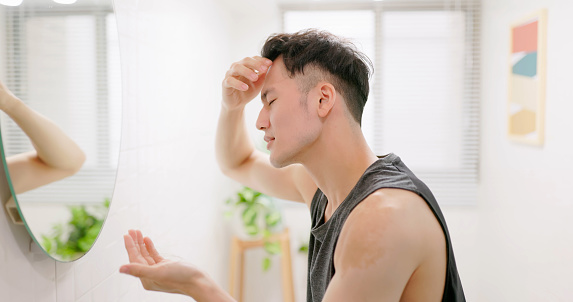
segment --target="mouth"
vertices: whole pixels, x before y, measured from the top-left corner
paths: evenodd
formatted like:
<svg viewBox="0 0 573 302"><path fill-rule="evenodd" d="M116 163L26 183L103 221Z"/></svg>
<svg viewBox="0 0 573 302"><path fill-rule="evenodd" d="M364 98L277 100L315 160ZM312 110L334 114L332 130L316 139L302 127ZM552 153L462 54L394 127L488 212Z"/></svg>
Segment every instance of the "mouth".
<svg viewBox="0 0 573 302"><path fill-rule="evenodd" d="M266 143L267 141L267 150L269 150L272 143L274 142L275 138L273 137L265 136L264 139Z"/></svg>

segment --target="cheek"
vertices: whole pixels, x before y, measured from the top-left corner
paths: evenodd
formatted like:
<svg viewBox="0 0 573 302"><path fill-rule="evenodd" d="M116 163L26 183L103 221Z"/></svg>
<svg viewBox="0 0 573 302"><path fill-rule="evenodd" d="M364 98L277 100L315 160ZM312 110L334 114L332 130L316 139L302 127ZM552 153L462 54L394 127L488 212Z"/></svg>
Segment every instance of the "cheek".
<svg viewBox="0 0 573 302"><path fill-rule="evenodd" d="M290 108L280 108L281 110L277 107L275 111L271 111L269 115L269 120L275 137L280 140L290 140L308 136L316 132L317 126L316 121L313 121L309 113L302 108L296 108L297 110Z"/></svg>
<svg viewBox="0 0 573 302"><path fill-rule="evenodd" d="M315 140L317 136L320 132L320 129L316 123L311 118L307 116L303 113L299 113L296 119L291 119L291 126L289 131L287 134L289 138L298 142L303 145L307 144Z"/></svg>

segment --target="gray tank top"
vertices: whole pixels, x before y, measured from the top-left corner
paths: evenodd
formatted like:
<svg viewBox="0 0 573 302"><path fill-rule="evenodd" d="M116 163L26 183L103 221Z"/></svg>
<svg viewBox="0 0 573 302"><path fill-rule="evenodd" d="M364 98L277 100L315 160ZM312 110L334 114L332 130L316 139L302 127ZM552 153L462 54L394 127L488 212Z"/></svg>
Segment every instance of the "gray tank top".
<svg viewBox="0 0 573 302"><path fill-rule="evenodd" d="M333 259L335 247L345 221L353 209L369 195L381 188L396 188L408 190L418 194L427 202L441 226L445 236L447 248L447 267L445 285L442 302L460 302L465 301L463 290L457 269L449 234L445 220L435 198L427 186L414 175L404 164L399 157L393 154L388 154L375 162L368 168L346 198L335 211L328 221L324 224L324 214L328 200L319 188L313 198L311 205L311 212L312 226L309 247L307 293L307 302L320 302L323 298L329 283L335 272Z"/></svg>

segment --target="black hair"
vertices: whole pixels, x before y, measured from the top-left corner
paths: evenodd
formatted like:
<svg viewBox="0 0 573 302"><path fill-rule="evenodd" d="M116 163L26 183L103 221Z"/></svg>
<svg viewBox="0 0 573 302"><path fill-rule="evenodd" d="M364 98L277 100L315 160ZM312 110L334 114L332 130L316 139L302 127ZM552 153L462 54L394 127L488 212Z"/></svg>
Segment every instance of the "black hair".
<svg viewBox="0 0 573 302"><path fill-rule="evenodd" d="M315 68L321 71L324 80L329 81L343 96L354 120L360 124L362 115L369 91L369 78L373 69L371 61L349 41L334 35L328 32L315 29L307 29L292 34L284 33L271 35L266 41L261 51L261 55L273 61L281 55L289 76L293 78L299 74L305 75L305 71L309 71L309 68ZM312 80L306 79L301 91L305 94L321 80L316 77Z"/></svg>

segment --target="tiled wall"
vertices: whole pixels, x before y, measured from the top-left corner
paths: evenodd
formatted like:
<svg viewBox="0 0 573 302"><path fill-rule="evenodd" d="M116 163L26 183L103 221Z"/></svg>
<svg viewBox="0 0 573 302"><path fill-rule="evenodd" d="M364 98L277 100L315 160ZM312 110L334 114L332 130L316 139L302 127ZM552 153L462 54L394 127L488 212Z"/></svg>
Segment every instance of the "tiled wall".
<svg viewBox="0 0 573 302"><path fill-rule="evenodd" d="M228 233L221 222L223 201L238 187L218 171L214 155L214 135L220 100L220 83L229 64L229 39L217 39L229 36L226 12L214 1L154 1L123 0L115 2L120 36L124 90L123 136L117 184L109 216L96 245L85 257L73 263L64 264L27 252L28 236L21 228L13 230L5 215L0 215L0 301L50 301L190 301L182 296L145 292L136 278L118 274L119 265L128 262L121 236L131 228L138 228L154 239L161 252L168 256L179 257L195 264L210 273L215 280L226 286Z"/></svg>

